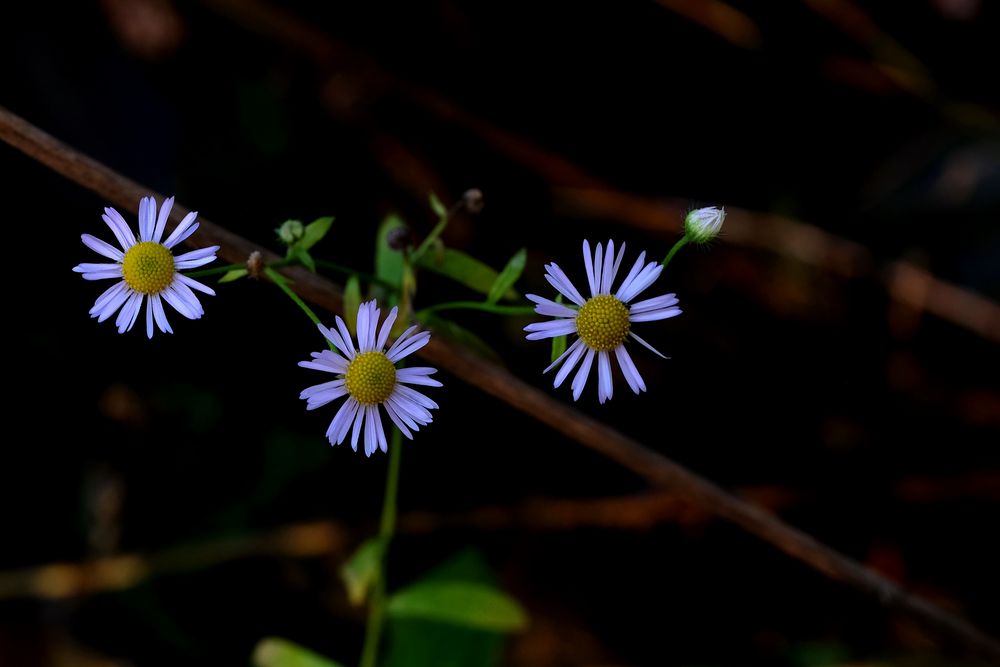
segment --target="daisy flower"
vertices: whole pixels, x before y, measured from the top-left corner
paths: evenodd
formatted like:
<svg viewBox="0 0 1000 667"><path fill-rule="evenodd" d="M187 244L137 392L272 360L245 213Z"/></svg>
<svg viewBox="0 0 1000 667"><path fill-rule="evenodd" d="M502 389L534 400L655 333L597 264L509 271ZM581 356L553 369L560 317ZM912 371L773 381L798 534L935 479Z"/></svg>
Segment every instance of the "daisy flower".
<svg viewBox="0 0 1000 667"><path fill-rule="evenodd" d="M398 309L393 307L379 329L378 324L380 312L373 300L360 305L357 317L357 351L354 346L349 330L340 316L335 317L336 330L319 325L320 331L340 352L328 350L311 353L312 360L300 362L299 366L338 375L337 379L310 387L301 392L300 398L307 401L307 410L313 410L346 395L346 400L335 415L326 433L331 444L342 444L350 429L352 448L356 451L361 430L364 425L364 450L368 457L378 448L387 452L387 442L379 409L380 405L404 436L412 440L412 432L433 421L429 410L439 408L436 403L407 385L442 386L440 382L428 377L437 370L429 367L397 368L396 363L426 345L430 338L430 332L415 333L418 326L411 326L385 351L391 329L397 317Z"/></svg>
<svg viewBox="0 0 1000 667"><path fill-rule="evenodd" d="M660 356L666 358L632 331L632 324L675 317L683 311L675 306L679 301L673 293L633 303L633 299L653 284L664 268L657 262L644 263L646 252L642 253L616 291L611 290L624 254L624 243L616 256L613 242L609 240L605 252L599 242L593 255L587 240L583 241L583 254L591 296L586 300L556 263L546 265L546 280L571 303L563 304L531 294L525 296L536 304L535 312L558 319L534 323L526 327L527 339L534 340L574 334L579 337L544 372L561 365L553 384L558 388L580 362L572 384L574 401L580 398L596 357L598 372L598 397L601 404L612 397L613 389L611 357L613 353L629 386L637 394L647 389L624 345L631 338Z"/></svg>
<svg viewBox="0 0 1000 667"><path fill-rule="evenodd" d="M158 216L154 197L143 197L139 205L139 237L138 241L119 212L110 207L105 208L103 218L121 246L121 250L89 234L81 235L83 244L114 263L83 263L73 268L87 280L118 279L116 283L101 295L90 310L90 315L103 322L117 312L116 325L120 334L132 329L146 300L146 332L149 339L154 335L154 321L163 333L173 333L163 306L164 300L187 319L199 319L205 312L192 289L214 296L213 290L199 282L180 274L180 270L193 269L214 261L219 245L198 249L175 257L171 249L197 231L196 212L189 212L167 238L161 243L174 198L164 200Z"/></svg>

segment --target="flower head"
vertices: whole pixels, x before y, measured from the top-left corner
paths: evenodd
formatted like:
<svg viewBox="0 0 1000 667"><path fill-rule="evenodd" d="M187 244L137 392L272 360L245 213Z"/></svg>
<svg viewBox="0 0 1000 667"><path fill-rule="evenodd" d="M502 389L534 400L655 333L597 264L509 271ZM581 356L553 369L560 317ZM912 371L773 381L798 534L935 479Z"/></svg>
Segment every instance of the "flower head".
<svg viewBox="0 0 1000 667"><path fill-rule="evenodd" d="M724 208L712 207L704 207L689 212L685 219L684 225L686 235L694 242L700 244L709 242L718 235L725 220L726 213Z"/></svg>
<svg viewBox="0 0 1000 667"><path fill-rule="evenodd" d="M165 333L172 333L163 305L164 300L187 319L198 319L205 313L193 289L211 295L216 294L211 288L181 274L180 270L197 268L213 261L219 246L201 248L175 257L171 250L197 230L196 212L189 212L167 238L161 243L174 198L164 200L158 216L154 197L143 197L139 205L139 236L138 240L121 215L113 208L107 207L102 217L120 244L121 250L89 234L83 234L81 238L85 245L115 263L83 263L73 268L87 280L118 279L116 283L101 295L90 310L90 315L102 322L118 311L116 325L120 334L130 330L136 322L144 300L146 300L146 330L148 338L153 336L154 322Z"/></svg>
<svg viewBox="0 0 1000 667"><path fill-rule="evenodd" d="M660 353L632 331L632 324L674 317L682 312L676 305L679 301L673 293L634 303L630 303L659 277L663 267L657 262L645 263L645 251L641 254L616 291L611 291L625 250L623 243L616 257L613 241L609 241L605 251L599 242L593 254L587 240L583 244L584 261L591 295L588 300L583 297L556 263L546 265L546 280L571 303L563 304L531 294L526 297L536 304L535 312L557 319L529 324L525 329L529 341L577 333L577 338L545 372L561 365L553 383L558 388L578 364L579 368L572 383L574 401L579 399L596 357L598 369L598 396L601 404L612 397L611 353L613 353L630 388L637 394L647 389L624 345L631 338L662 357Z"/></svg>
<svg viewBox="0 0 1000 667"><path fill-rule="evenodd" d="M348 396L332 420L326 434L331 444L342 444L350 429L352 448L356 451L361 430L364 425L364 451L369 456L378 448L387 452L387 442L379 410L380 405L404 436L412 440L412 432L433 421L429 410L438 408L436 403L407 385L440 387L441 383L429 377L437 370L429 367L397 368L396 363L426 345L430 338L429 332L416 333L417 326L410 327L386 350L389 335L399 310L394 306L379 329L380 311L373 300L359 305L357 317L357 350L343 318L336 316L336 330L319 325L320 331L340 352L328 350L311 353L312 360L300 362L298 366L335 374L338 379L310 387L301 392L300 398L307 401L307 409L312 410L344 396Z"/></svg>

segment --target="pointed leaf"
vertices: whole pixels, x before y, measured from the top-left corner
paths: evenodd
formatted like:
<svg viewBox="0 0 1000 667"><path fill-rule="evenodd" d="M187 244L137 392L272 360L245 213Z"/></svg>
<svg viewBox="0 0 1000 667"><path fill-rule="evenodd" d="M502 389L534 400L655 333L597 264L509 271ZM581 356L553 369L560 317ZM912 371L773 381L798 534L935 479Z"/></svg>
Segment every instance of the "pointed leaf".
<svg viewBox="0 0 1000 667"><path fill-rule="evenodd" d="M265 638L258 643L254 650L251 660L254 667L342 667L341 663L336 662L285 639L277 638Z"/></svg>
<svg viewBox="0 0 1000 667"><path fill-rule="evenodd" d="M328 233L334 220L333 216L328 216L319 218L305 226L304 234L297 244L301 248L308 251Z"/></svg>
<svg viewBox="0 0 1000 667"><path fill-rule="evenodd" d="M491 267L463 252L446 247L441 253L429 252L420 258L419 265L422 267L450 278L484 295L489 294L498 277L498 273ZM506 289L502 296L507 299L516 299L520 295L512 289Z"/></svg>
<svg viewBox="0 0 1000 667"><path fill-rule="evenodd" d="M350 602L357 607L365 603L369 592L376 583L384 550L384 542L376 537L364 542L341 568L340 575L345 584Z"/></svg>
<svg viewBox="0 0 1000 667"><path fill-rule="evenodd" d="M388 241L390 234L397 228L406 229L405 223L397 215L390 215L380 225L377 236L375 259L375 273L378 278L396 287L400 286L402 280L404 259L402 253L390 247Z"/></svg>
<svg viewBox="0 0 1000 667"><path fill-rule="evenodd" d="M343 300L344 318L351 333L356 335L356 322L358 310L361 302L360 283L357 275L351 275L346 283L343 295Z"/></svg>
<svg viewBox="0 0 1000 667"><path fill-rule="evenodd" d="M489 584L461 581L421 581L402 590L391 597L387 606L387 615L396 618L417 618L498 632L512 632L524 629L527 625L527 615L516 600Z"/></svg>
<svg viewBox="0 0 1000 667"><path fill-rule="evenodd" d="M432 191L429 195L429 200L430 206L434 213L440 218L446 218L449 214L448 209Z"/></svg>
<svg viewBox="0 0 1000 667"><path fill-rule="evenodd" d="M226 283L234 281L247 275L249 270L242 268L238 269L233 269L224 274L218 281L218 283Z"/></svg>
<svg viewBox="0 0 1000 667"><path fill-rule="evenodd" d="M495 303L514 285L521 275L525 267L526 259L526 250L522 248L514 254L507 264L497 277L490 289L486 300L490 303Z"/></svg>
<svg viewBox="0 0 1000 667"><path fill-rule="evenodd" d="M567 335L560 335L562 336L557 336L552 339L551 356L550 362L553 363L564 353L567 347Z"/></svg>

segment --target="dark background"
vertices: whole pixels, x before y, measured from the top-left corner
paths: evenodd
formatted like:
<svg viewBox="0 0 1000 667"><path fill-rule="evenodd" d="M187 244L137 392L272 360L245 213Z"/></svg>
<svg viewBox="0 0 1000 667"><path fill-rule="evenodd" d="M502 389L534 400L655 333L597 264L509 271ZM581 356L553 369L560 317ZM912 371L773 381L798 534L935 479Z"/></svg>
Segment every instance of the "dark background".
<svg viewBox="0 0 1000 667"><path fill-rule="evenodd" d="M338 217L316 254L369 272L376 225L389 211L403 214L419 239L434 223L425 194L453 202L470 186L483 189L487 208L454 221L445 241L500 267L519 246L530 250L521 290L549 294L541 264L554 259L581 281L580 240L614 238L661 257L675 240L680 212L698 204L727 205L742 222L740 235L680 254L656 287L680 294L683 317L643 326L643 335L672 359L634 354L650 392L636 398L618 377L614 401L598 407L593 379L578 407L727 487L740 489L821 540L999 634L996 527L1000 498L998 336L963 324L996 313L996 302L944 298L959 315L944 319L895 299L890 263L901 259L987 299L1000 295L996 9L972 0L938 0L860 9L848 3L568 2L282 3L282 8L231 1L108 0L12 7L0 27L0 104L91 156L248 238L275 248L274 228L287 218ZM317 379L294 364L323 346L313 327L277 290L261 282L223 285L198 323L171 316L176 335L118 334L86 316L100 290L69 270L94 255L78 241L83 232L111 238L99 217L105 202L0 144L6 239L6 435L0 457L0 665L243 665L261 636L283 635L350 664L360 648L363 616L348 605L336 571L351 546L376 530L386 462L323 441L331 409L306 414L297 392ZM404 452L401 511L430 511L428 524L411 523L394 546L390 576L402 584L457 552L473 546L533 617L530 630L508 642L504 663L522 665L950 664L958 650L731 526L677 505L607 517L562 509L548 526L525 502L633 497L648 490L636 477L445 374L434 421ZM51 599L61 579L32 578L30 567L125 553L155 557L173 548L174 562L131 586ZM527 319L455 312L453 318L494 345L513 372L546 387L547 348L520 337ZM260 546L226 557L224 543L310 521L333 521L346 543L313 555ZM788 252L791 237L768 235L777 214L822 229L820 258L838 238L856 242L865 261L847 271L835 260L802 261ZM428 276L420 281L419 306L471 294ZM502 526L466 512L486 506L511 509Z"/></svg>

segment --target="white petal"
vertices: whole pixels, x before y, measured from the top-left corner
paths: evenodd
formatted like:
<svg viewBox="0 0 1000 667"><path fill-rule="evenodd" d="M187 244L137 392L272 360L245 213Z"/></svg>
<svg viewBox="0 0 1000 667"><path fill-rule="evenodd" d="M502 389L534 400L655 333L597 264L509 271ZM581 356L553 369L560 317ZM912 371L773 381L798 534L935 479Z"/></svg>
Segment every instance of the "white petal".
<svg viewBox="0 0 1000 667"><path fill-rule="evenodd" d="M146 305L146 326L147 336L150 340L153 336L154 330L154 321L152 300L147 298Z"/></svg>
<svg viewBox="0 0 1000 667"><path fill-rule="evenodd" d="M124 258L124 253L111 245L89 234L81 234L81 241L89 248L105 257L119 262Z"/></svg>
<svg viewBox="0 0 1000 667"><path fill-rule="evenodd" d="M583 390L591 368L595 355L595 351L588 348L586 354L580 367L576 374L572 383L572 388L574 400L578 400Z"/></svg>
<svg viewBox="0 0 1000 667"><path fill-rule="evenodd" d="M133 246L136 242L135 236L122 216L113 208L107 207L102 218L112 231L119 242L123 250L127 250Z"/></svg>
<svg viewBox="0 0 1000 667"><path fill-rule="evenodd" d="M612 240L609 240L606 248L601 279L600 294L609 294L613 276L614 262L614 245Z"/></svg>
<svg viewBox="0 0 1000 667"><path fill-rule="evenodd" d="M606 293L610 293L612 285L619 269L625 250L626 245L623 241L620 248L617 256L612 267L611 278L606 289Z"/></svg>
<svg viewBox="0 0 1000 667"><path fill-rule="evenodd" d="M587 349L581 340L577 340L566 352L572 351L571 356L566 361L555 376L553 386L557 388L560 386L576 366L579 360Z"/></svg>
<svg viewBox="0 0 1000 667"><path fill-rule="evenodd" d="M361 354L370 350L368 337L369 325L369 313L368 302L360 304L356 320L356 331L358 343L358 349Z"/></svg>
<svg viewBox="0 0 1000 667"><path fill-rule="evenodd" d="M154 315L157 323L161 331L165 333L173 333L170 325L167 319L160 295L151 295L150 300L154 308Z"/></svg>
<svg viewBox="0 0 1000 667"><path fill-rule="evenodd" d="M523 329L528 333L526 340L538 340L576 333L577 327L575 319L559 319L549 321L533 323Z"/></svg>
<svg viewBox="0 0 1000 667"><path fill-rule="evenodd" d="M120 266L113 270L109 269L95 272L85 273L82 274L83 279L90 281L107 279L122 278L122 274Z"/></svg>
<svg viewBox="0 0 1000 667"><path fill-rule="evenodd" d="M537 304L535 307L535 312L541 315L556 317L575 317L579 312L567 306L545 298L531 294L527 294L526 298Z"/></svg>
<svg viewBox="0 0 1000 667"><path fill-rule="evenodd" d="M581 307L585 302L582 296L565 274L559 266L554 263L551 263L545 266L546 271L545 278L550 284L567 298Z"/></svg>
<svg viewBox="0 0 1000 667"><path fill-rule="evenodd" d="M116 325L120 334L130 330L134 325L141 307L143 295L137 292L133 292L123 307L116 319Z"/></svg>
<svg viewBox="0 0 1000 667"><path fill-rule="evenodd" d="M321 324L317 324L318 328L325 338L329 341L340 351L346 351L347 346L339 332L327 328Z"/></svg>
<svg viewBox="0 0 1000 667"><path fill-rule="evenodd" d="M382 325L376 342L375 349L380 351L384 350L386 344L393 325L394 324L398 314L398 307L393 306Z"/></svg>
<svg viewBox="0 0 1000 667"><path fill-rule="evenodd" d="M365 406L358 404L357 416L354 421L351 438L352 449L357 452L357 446L360 433L362 429L364 420L366 413Z"/></svg>
<svg viewBox="0 0 1000 667"><path fill-rule="evenodd" d="M337 444L341 444L345 439L347 432L350 428L358 411L359 405L356 400L352 398L348 398L338 411L331 423L326 434L331 445Z"/></svg>
<svg viewBox="0 0 1000 667"><path fill-rule="evenodd" d="M368 338L370 349L374 351L377 340L377 333L380 314L380 309L376 307L376 302L373 300L370 307L368 329Z"/></svg>
<svg viewBox="0 0 1000 667"><path fill-rule="evenodd" d="M378 412L377 407L373 406L373 411L376 416L375 422L376 424L376 432L379 447L383 453L387 453L388 449L385 433L381 418Z"/></svg>
<svg viewBox="0 0 1000 667"><path fill-rule="evenodd" d="M642 251L631 269L615 294L616 298L621 299L621 294L627 290L636 276L637 276L644 266L644 263L646 252Z"/></svg>
<svg viewBox="0 0 1000 667"><path fill-rule="evenodd" d="M103 309L105 305L127 287L125 281L120 281L110 287L98 297L93 306L88 313L92 316L95 316Z"/></svg>
<svg viewBox="0 0 1000 667"><path fill-rule="evenodd" d="M364 437L365 441L365 454L369 457L373 454L377 446L377 435L375 422L378 421L378 417L375 406L365 406L365 415L366 421Z"/></svg>
<svg viewBox="0 0 1000 667"><path fill-rule="evenodd" d="M192 311L184 299L182 299L173 285L167 287L160 295L164 300L185 318L194 320L200 317L199 311Z"/></svg>
<svg viewBox="0 0 1000 667"><path fill-rule="evenodd" d="M611 398L613 393L613 382L610 363L610 356L607 351L600 351L598 354L598 376L599 402L602 404Z"/></svg>
<svg viewBox="0 0 1000 667"><path fill-rule="evenodd" d="M162 202L158 216L152 239L155 242L160 243L163 235L168 218L174 202L174 197L169 197Z"/></svg>
<svg viewBox="0 0 1000 667"><path fill-rule="evenodd" d="M627 303L637 296L655 282L658 278L664 267L656 262L650 264L632 281L632 285L620 299L623 303Z"/></svg>
<svg viewBox="0 0 1000 667"><path fill-rule="evenodd" d="M404 407L401 400L396 396L390 396L384 405L391 407L396 414L408 427L414 431L418 431L420 424L418 424ZM420 410L424 410L418 406L412 406ZM431 415L428 411L427 416ZM429 423L425 421L424 423Z"/></svg>
<svg viewBox="0 0 1000 667"><path fill-rule="evenodd" d="M397 384L392 393L398 392L401 397L407 399L428 410L434 409L438 409L438 404L423 394L415 390L400 384Z"/></svg>
<svg viewBox="0 0 1000 667"><path fill-rule="evenodd" d="M74 267L73 266L73 271L79 273L96 273L112 271L116 271L121 274L121 263L82 263Z"/></svg>
<svg viewBox="0 0 1000 667"><path fill-rule="evenodd" d="M680 315L683 311L679 308L673 307L663 309L644 312L629 317L630 322L644 322L666 319Z"/></svg>
<svg viewBox="0 0 1000 667"><path fill-rule="evenodd" d="M592 296L600 295L600 287L602 282L603 264L603 255L602 244L598 243L596 247L594 261L594 268L595 284L598 291L592 292Z"/></svg>
<svg viewBox="0 0 1000 667"><path fill-rule="evenodd" d="M595 277L594 265L590 246L588 240L584 239L582 247L586 274L590 290L592 296L598 294L598 283Z"/></svg>
<svg viewBox="0 0 1000 667"><path fill-rule="evenodd" d="M387 357L394 363L424 347L429 341L431 337L430 332L421 332L405 342L402 346L398 347L391 355L387 353Z"/></svg>
<svg viewBox="0 0 1000 667"><path fill-rule="evenodd" d="M394 342L386 352L386 356L390 356L404 344L418 329L418 325L413 325L406 329Z"/></svg>
<svg viewBox="0 0 1000 667"><path fill-rule="evenodd" d="M442 387L442 383L434 379L427 377L430 373L436 372L437 369L422 367L416 368L406 368L397 370L396 378L398 382L409 384L436 387Z"/></svg>
<svg viewBox="0 0 1000 667"><path fill-rule="evenodd" d="M646 387L642 378L635 366L633 361L623 345L619 345L615 350L616 357L623 374L634 393L638 394L643 391L646 391Z"/></svg>
<svg viewBox="0 0 1000 667"><path fill-rule="evenodd" d="M419 405L413 401L405 397L397 391L394 392L390 399L394 401L394 407L400 416L406 416L413 421L415 425L424 425L431 423L433 418L429 410ZM397 385L396 389L398 390L401 385ZM415 431L417 426L414 426Z"/></svg>
<svg viewBox="0 0 1000 667"><path fill-rule="evenodd" d="M140 199L139 208L139 219L140 241L151 241L154 228L155 228L156 204L153 197L144 197Z"/></svg>
<svg viewBox="0 0 1000 667"><path fill-rule="evenodd" d="M215 254L210 256L189 260L184 260L176 259L174 266L177 271L194 269L208 264L216 260Z"/></svg>
<svg viewBox="0 0 1000 667"><path fill-rule="evenodd" d="M406 438L412 440L413 438L411 431L404 422L393 406L393 402L388 400L382 404L386 411L386 412L394 424Z"/></svg>
<svg viewBox="0 0 1000 667"><path fill-rule="evenodd" d="M181 274L175 274L175 278L184 284L193 289L212 296L216 296L216 292L211 288L198 281Z"/></svg>
<svg viewBox="0 0 1000 667"><path fill-rule="evenodd" d="M170 249L182 242L197 230L199 225L196 221L197 216L197 212L193 211L187 214L163 243L163 245Z"/></svg>
<svg viewBox="0 0 1000 667"><path fill-rule="evenodd" d="M648 343L634 333L630 333L629 335L638 342L642 345L656 354L662 358L667 359L667 357L661 353Z"/></svg>
<svg viewBox="0 0 1000 667"><path fill-rule="evenodd" d="M99 311L92 311L90 316L98 318L98 323L103 322L116 312L128 299L132 293L127 287L124 282L118 284L123 288L106 301Z"/></svg>
<svg viewBox="0 0 1000 667"><path fill-rule="evenodd" d="M675 305L679 302L674 293L670 293L635 303L629 307L629 313L634 315L645 311L663 308Z"/></svg>
<svg viewBox="0 0 1000 667"><path fill-rule="evenodd" d="M342 341L346 347L339 349L348 359L352 359L355 355L355 348L348 328L343 319L339 316L335 316L335 322Z"/></svg>

